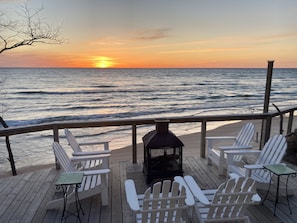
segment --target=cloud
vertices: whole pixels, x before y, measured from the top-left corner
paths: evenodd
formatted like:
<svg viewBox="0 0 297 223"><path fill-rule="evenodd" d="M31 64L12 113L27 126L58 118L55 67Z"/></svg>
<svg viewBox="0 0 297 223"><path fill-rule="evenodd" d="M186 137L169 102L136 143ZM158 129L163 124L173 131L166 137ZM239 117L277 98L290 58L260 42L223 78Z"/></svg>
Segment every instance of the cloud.
<svg viewBox="0 0 297 223"><path fill-rule="evenodd" d="M297 32L293 32L289 33L282 33L273 35L265 36L261 36L256 39L259 40L261 41L264 40L264 41L271 40L277 40L292 39L297 37Z"/></svg>
<svg viewBox="0 0 297 223"><path fill-rule="evenodd" d="M120 46L126 44L121 40L119 40L113 37L109 37L111 38L106 38L98 40L93 40L95 41L90 42L90 45L94 45L107 46Z"/></svg>
<svg viewBox="0 0 297 223"><path fill-rule="evenodd" d="M156 40L165 38L169 36L169 34L170 28L166 27L163 28L149 29L137 32L136 34L135 32L133 39L149 41L152 40Z"/></svg>
<svg viewBox="0 0 297 223"><path fill-rule="evenodd" d="M236 51L240 51L250 49L246 47L233 48L231 47L229 48L213 48L199 49L201 48L194 49L182 50L178 50L164 51L160 53L163 54L169 54L186 53L198 53L215 52L219 52Z"/></svg>

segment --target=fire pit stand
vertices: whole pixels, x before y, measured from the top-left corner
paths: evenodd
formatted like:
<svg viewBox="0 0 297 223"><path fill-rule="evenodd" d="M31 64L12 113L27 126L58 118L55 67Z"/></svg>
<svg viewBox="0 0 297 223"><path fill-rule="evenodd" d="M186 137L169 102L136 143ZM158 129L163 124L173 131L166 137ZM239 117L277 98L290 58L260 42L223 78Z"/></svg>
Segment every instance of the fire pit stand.
<svg viewBox="0 0 297 223"><path fill-rule="evenodd" d="M171 178L177 175L183 175L182 162L182 150L184 145L168 128L169 124L169 120L156 120L156 129L148 133L143 137L144 149L144 156L143 171L146 176L146 182L149 184L152 180L156 179Z"/></svg>

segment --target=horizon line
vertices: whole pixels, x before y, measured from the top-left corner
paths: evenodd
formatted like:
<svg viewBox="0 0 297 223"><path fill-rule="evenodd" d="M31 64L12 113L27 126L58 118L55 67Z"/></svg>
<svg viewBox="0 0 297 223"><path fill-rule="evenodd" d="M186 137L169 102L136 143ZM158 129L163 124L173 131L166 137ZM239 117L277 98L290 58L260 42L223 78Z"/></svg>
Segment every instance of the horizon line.
<svg viewBox="0 0 297 223"><path fill-rule="evenodd" d="M105 68L93 67L0 67L0 69L96 69L100 70L111 69L267 69L267 67L109 67ZM274 67L274 69L297 69L297 67Z"/></svg>

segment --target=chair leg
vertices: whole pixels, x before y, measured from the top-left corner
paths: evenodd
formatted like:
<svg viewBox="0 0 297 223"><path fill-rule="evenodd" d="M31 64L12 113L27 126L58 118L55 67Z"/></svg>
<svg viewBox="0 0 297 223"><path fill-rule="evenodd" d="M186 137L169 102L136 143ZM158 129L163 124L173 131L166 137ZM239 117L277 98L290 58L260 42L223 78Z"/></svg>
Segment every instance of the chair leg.
<svg viewBox="0 0 297 223"><path fill-rule="evenodd" d="M222 150L220 150L220 154L218 168L218 174L220 175L224 175L224 151Z"/></svg>
<svg viewBox="0 0 297 223"><path fill-rule="evenodd" d="M101 201L103 206L108 206L109 201L108 190L108 185L107 180L108 176L106 175L102 175L101 178L102 182L101 187Z"/></svg>
<svg viewBox="0 0 297 223"><path fill-rule="evenodd" d="M210 158L208 156L208 162L207 163L208 165L212 165L212 162Z"/></svg>
<svg viewBox="0 0 297 223"><path fill-rule="evenodd" d="M211 140L207 140L207 145L208 159L208 163L206 164L211 165L212 164L212 160L210 158L213 146L213 141Z"/></svg>
<svg viewBox="0 0 297 223"><path fill-rule="evenodd" d="M62 197L63 198L58 198L54 200L48 202L46 206L46 209L55 209L63 206L64 202L64 198ZM75 202L75 199L74 192L72 192L68 195L67 202L68 204L71 203Z"/></svg>
<svg viewBox="0 0 297 223"><path fill-rule="evenodd" d="M108 200L109 196L108 195L108 188L107 187L103 187L102 189L101 196L101 201L103 206L108 206L109 201Z"/></svg>

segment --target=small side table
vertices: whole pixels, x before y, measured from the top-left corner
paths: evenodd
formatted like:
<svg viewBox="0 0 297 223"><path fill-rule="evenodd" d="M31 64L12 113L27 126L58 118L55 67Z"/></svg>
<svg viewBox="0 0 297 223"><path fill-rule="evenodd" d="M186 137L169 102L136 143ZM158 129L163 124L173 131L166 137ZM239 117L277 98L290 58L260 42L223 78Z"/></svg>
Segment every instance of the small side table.
<svg viewBox="0 0 297 223"><path fill-rule="evenodd" d="M290 175L292 175L296 176L297 172L286 165L284 164L272 164L270 165L266 165L262 166L267 170L270 171L271 175L269 186L269 187L265 196L263 200L263 204L266 199L270 190L270 189L272 182L272 174L276 175L277 177L277 187L275 197L276 195L275 199L274 216L275 214L277 205L279 198L279 192L280 176L287 176L286 185L286 196L288 205L290 212L291 215L292 213L292 212L289 201L288 194L288 182Z"/></svg>
<svg viewBox="0 0 297 223"><path fill-rule="evenodd" d="M83 173L79 172L69 172L65 173L62 173L55 184L57 189L62 189L64 201L63 211L61 219L61 223L65 217L65 220L70 214L76 216L79 220L79 222L81 222L80 215L80 211L82 211L83 216L84 214L83 209L82 209L78 194L78 189L80 186L82 182L83 177ZM68 211L66 211L67 202L68 194L68 187L70 187L71 186L75 186L75 197L76 209L76 213L72 213ZM65 216L65 212L68 212L69 215L66 216Z"/></svg>

